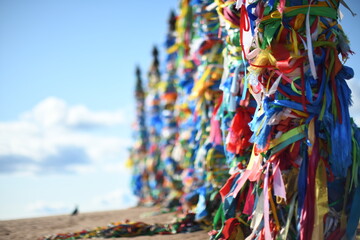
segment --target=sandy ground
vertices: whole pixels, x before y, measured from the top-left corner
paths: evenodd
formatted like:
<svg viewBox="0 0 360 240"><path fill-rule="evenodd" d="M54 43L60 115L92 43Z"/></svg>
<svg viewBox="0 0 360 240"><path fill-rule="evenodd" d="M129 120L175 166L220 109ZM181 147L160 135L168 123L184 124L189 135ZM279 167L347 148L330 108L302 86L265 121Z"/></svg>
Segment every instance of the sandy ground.
<svg viewBox="0 0 360 240"><path fill-rule="evenodd" d="M93 229L99 226L106 226L110 223L119 222L123 222L127 219L134 221L141 221L149 224L158 223L171 223L174 218L174 213L169 213L152 216L148 214L160 210L154 207L151 208L139 207L122 210L118 210L101 212L85 213L81 213L76 216L63 215L37 218L22 219L16 220L0 221L0 240L36 240L43 236L60 233L77 232L86 229ZM170 235L141 236L129 238L110 238L112 239L131 240L178 240L182 239L191 240L195 240L210 239L206 231L197 231L199 232ZM360 230L359 227L356 239L360 239ZM95 238L99 240L104 238Z"/></svg>
<svg viewBox="0 0 360 240"><path fill-rule="evenodd" d="M122 222L127 219L134 221L140 221L151 224L154 223L170 223L174 217L174 213L169 213L153 216L144 216L144 214L153 212L159 210L156 208L137 207L128 209L102 212L82 213L76 216L63 215L37 218L22 219L16 220L0 221L0 240L35 240L43 236L59 233L76 232L86 229L92 229L99 226L107 226L107 224L114 222ZM193 240L210 239L206 231L199 231L199 232L169 235L142 236L130 238L111 238L114 239L153 240L159 239L164 240L171 240L182 239ZM103 238L95 238L99 240Z"/></svg>

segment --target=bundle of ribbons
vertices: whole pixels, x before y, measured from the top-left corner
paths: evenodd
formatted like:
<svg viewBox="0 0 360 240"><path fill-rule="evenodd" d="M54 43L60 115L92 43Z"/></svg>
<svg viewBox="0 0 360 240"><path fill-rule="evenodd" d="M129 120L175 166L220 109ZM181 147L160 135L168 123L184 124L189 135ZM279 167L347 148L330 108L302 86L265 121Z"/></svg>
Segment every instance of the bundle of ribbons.
<svg viewBox="0 0 360 240"><path fill-rule="evenodd" d="M77 232L71 233L67 233L52 235L40 238L39 240L71 240L78 239L101 238L107 238L130 237L141 236L148 235L146 236L161 235L165 235L181 233L187 233L197 231L201 228L198 223L194 221L194 214L188 214L183 217L176 219L175 223L165 224L147 224L143 222L132 222L128 221L109 224L108 226L104 227L98 227L94 229L88 230L84 230Z"/></svg>
<svg viewBox="0 0 360 240"><path fill-rule="evenodd" d="M178 56L176 40L176 17L175 12L172 11L170 15L168 32L165 43L166 51L167 54L165 62L165 67L164 80L161 88L162 92L161 96L162 110L162 115L163 127L161 133L161 160L165 167L165 188L168 192L162 204L165 207L171 209L178 206L182 193L182 184L181 177L182 169L178 161L173 158L173 154L175 143L178 138L178 124L177 115L175 112L175 104L178 96L176 83L178 82L177 67L177 54Z"/></svg>
<svg viewBox="0 0 360 240"><path fill-rule="evenodd" d="M163 161L176 163L178 173L182 171L182 189L177 191L182 193L181 206L184 211L195 212L197 221L212 225L213 229L210 233L212 239L330 239L353 238L358 224L360 212L359 163L359 130L350 117L351 91L346 82L354 76L353 70L342 63L352 54L347 37L338 22L340 1L266 0L247 1L243 0L181 0L176 26L175 38L171 39L171 48L168 44L168 54L177 53L174 62L177 68L176 89L177 95L174 113L179 134L171 140L170 147L165 150ZM164 170L169 177L175 172ZM175 69L168 69L168 77Z"/></svg>
<svg viewBox="0 0 360 240"><path fill-rule="evenodd" d="M142 90L139 72L136 90L137 108L135 143L129 155L133 166L133 189L141 205L158 204L165 207L177 208L186 213L193 214L194 218L209 230L210 239L302 239L324 239L329 240L354 238L360 215L360 131L348 114L351 103L351 91L346 82L354 76L353 70L343 64L352 52L346 35L338 22L340 3L346 4L340 0L180 0L178 14L172 13L169 22L169 31L165 42L166 52L165 70L161 76L156 49L153 53L154 59L150 69L148 88Z"/></svg>
<svg viewBox="0 0 360 240"><path fill-rule="evenodd" d="M343 65L339 57L346 59L351 52L346 36L337 21L339 3L335 1L284 1L254 1L248 5L244 0L230 3L218 1L220 14L224 17L226 24L233 25L239 24L239 40L243 58L247 61L247 66L242 80L256 101L256 110L249 125L252 135L248 142L253 144L251 154L247 161L246 168L239 167L222 189L221 193L224 204L223 228L213 234L214 238L242 239L332 239L353 239L359 218L358 199L359 131L349 116L349 107L351 103L351 91L345 81L353 77L353 69ZM245 43L248 31L253 35L252 41Z"/></svg>
<svg viewBox="0 0 360 240"><path fill-rule="evenodd" d="M185 210L196 212L196 219L206 223L212 220L212 213L220 204L220 196L218 193L221 186L225 183L228 176L228 169L223 149L219 123L215 116L221 102L221 93L219 86L223 70L222 59L223 42L218 37L219 24L217 12L214 8L207 8L211 1L183 1L181 6L191 9L193 16L191 19L191 36L189 40L191 46L186 61L190 61L194 70L192 72L193 84L187 95L188 101L192 103L191 114L192 123L194 124L191 138L188 143L191 148L191 154L187 154L186 159L187 163L184 167L184 181L185 185L183 203Z"/></svg>

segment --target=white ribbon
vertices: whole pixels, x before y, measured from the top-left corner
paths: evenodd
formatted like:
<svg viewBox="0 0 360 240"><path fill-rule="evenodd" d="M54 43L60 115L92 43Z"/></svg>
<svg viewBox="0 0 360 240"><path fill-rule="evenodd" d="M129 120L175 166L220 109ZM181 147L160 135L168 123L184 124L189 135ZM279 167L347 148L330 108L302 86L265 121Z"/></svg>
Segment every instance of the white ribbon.
<svg viewBox="0 0 360 240"><path fill-rule="evenodd" d="M317 79L317 76L316 69L314 61L313 52L312 42L310 30L310 6L309 4L308 11L306 17L306 29L307 47L308 56L310 67L311 73L314 79Z"/></svg>
<svg viewBox="0 0 360 240"><path fill-rule="evenodd" d="M238 11L240 9L243 4L243 0L237 0L236 5L235 9L236 8Z"/></svg>

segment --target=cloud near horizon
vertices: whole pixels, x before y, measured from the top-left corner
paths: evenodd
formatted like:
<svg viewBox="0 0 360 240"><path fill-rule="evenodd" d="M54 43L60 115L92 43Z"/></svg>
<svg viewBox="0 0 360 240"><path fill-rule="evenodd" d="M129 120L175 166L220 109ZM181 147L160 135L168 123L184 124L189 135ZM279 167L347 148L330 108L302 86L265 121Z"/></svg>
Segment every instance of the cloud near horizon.
<svg viewBox="0 0 360 240"><path fill-rule="evenodd" d="M70 205L64 203L59 201L53 202L37 201L27 205L26 210L26 211L37 214L44 215L63 214L70 214L71 210L73 210Z"/></svg>
<svg viewBox="0 0 360 240"><path fill-rule="evenodd" d="M94 205L99 206L105 208L113 209L117 209L131 207L135 206L137 202L136 197L132 194L130 189L128 188L119 188L112 191L107 193L107 194L95 197L92 201Z"/></svg>
<svg viewBox="0 0 360 240"><path fill-rule="evenodd" d="M121 209L135 206L137 202L136 197L131 194L131 189L122 187L124 188L117 188L111 191L96 195L90 199L83 205L77 205L80 212L87 211L92 211L96 206L96 209L100 210ZM30 214L34 214L37 216L43 216L57 214L70 214L76 205L67 201L60 201L62 200L50 201L38 200L27 204L25 211Z"/></svg>
<svg viewBox="0 0 360 240"><path fill-rule="evenodd" d="M119 110L113 111L92 111L83 105L70 106L63 100L58 98L50 97L40 102L30 110L20 115L17 120L9 122L0 122L0 174L26 173L37 174L62 174L94 170L105 163L114 162L120 162L126 153L126 148L131 142L127 139L114 134L109 135L101 134L101 131L94 132L90 130L100 130L107 128L112 128L127 124L123 112Z"/></svg>

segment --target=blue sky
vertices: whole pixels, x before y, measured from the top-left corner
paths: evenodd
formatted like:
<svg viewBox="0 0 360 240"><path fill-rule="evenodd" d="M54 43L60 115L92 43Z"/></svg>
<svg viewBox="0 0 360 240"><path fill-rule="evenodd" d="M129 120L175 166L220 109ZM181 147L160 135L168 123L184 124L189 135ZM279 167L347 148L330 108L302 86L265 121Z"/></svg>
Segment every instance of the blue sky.
<svg viewBox="0 0 360 240"><path fill-rule="evenodd" d="M158 45L161 49L167 30L167 20L171 9L177 9L177 1L163 0L159 1L77 0L48 1L44 0L1 0L0 5L0 196L0 219L39 216L51 214L69 213L77 203L82 211L92 211L125 207L134 205L135 201L129 190L129 171L123 167L127 156L127 147L131 145L131 124L134 117L134 101L133 97L135 65L139 64L143 69L144 80L151 61L151 53L153 45Z"/></svg>
<svg viewBox="0 0 360 240"><path fill-rule="evenodd" d="M127 207L136 204L129 190L129 171L123 167L127 156L127 148L132 143L130 126L134 117L134 70L136 63L142 67L144 79L151 60L151 51L154 44L162 47L167 29L167 20L171 9L177 9L177 0L138 1L100 0L50 0L0 0L0 193L0 219L7 219L69 213L77 203L82 211L94 211ZM352 17L346 9L342 9L345 16L342 24L351 41L351 47L357 54L350 58L347 64L355 69L360 63L360 53L358 17ZM349 82L354 90L354 116L360 120L360 78L356 74L354 79ZM347 1L356 13L360 14L359 1ZM162 51L160 58L165 58Z"/></svg>

